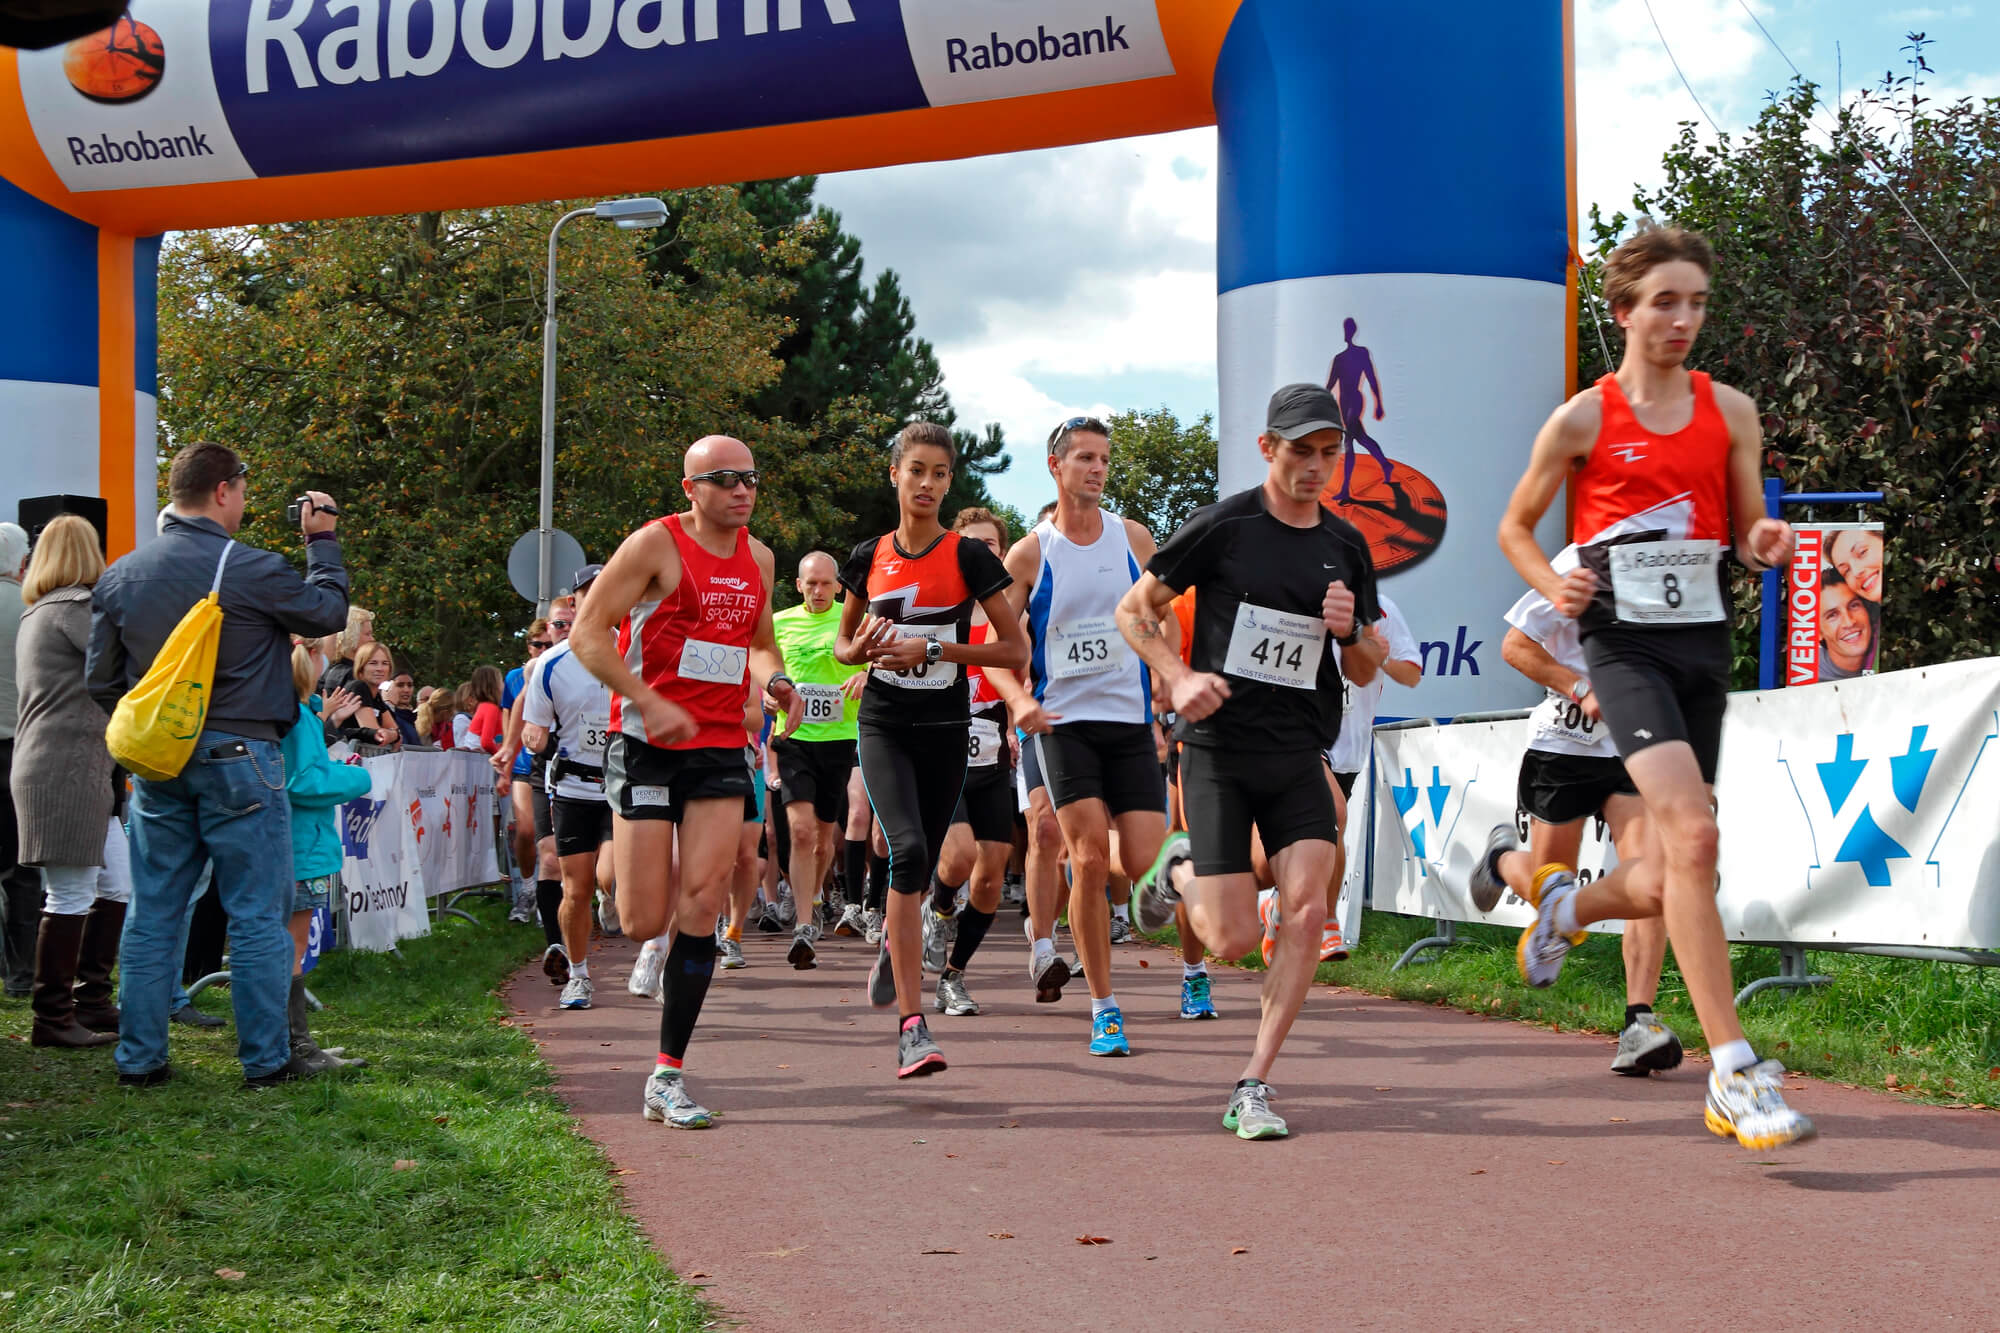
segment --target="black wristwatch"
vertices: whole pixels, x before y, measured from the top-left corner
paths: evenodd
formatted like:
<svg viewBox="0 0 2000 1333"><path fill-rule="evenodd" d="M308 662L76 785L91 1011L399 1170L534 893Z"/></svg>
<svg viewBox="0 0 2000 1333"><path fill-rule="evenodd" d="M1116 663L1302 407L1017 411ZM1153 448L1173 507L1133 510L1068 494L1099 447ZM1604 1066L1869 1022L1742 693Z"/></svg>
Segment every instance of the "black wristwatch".
<svg viewBox="0 0 2000 1333"><path fill-rule="evenodd" d="M926 664L935 664L941 660L942 652L942 644L938 639L926 638L925 656Z"/></svg>
<svg viewBox="0 0 2000 1333"><path fill-rule="evenodd" d="M1335 637L1335 642L1341 646L1355 646L1362 640L1364 629L1357 616L1349 635Z"/></svg>
<svg viewBox="0 0 2000 1333"><path fill-rule="evenodd" d="M796 688L795 682L787 675L781 672L773 675L767 680L764 690L768 694L781 682L790 687Z"/></svg>

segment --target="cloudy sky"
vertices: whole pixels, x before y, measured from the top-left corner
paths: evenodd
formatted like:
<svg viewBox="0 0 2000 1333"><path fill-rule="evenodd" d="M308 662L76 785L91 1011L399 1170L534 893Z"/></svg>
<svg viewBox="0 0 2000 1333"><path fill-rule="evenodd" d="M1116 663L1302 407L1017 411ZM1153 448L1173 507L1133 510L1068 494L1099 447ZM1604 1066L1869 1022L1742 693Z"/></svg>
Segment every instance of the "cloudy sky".
<svg viewBox="0 0 2000 1333"><path fill-rule="evenodd" d="M994 485L999 497L1030 513L1049 497L1038 446L1053 425L1071 414L1168 405L1186 420L1215 410L1214 130L1205 130L1055 150L825 176L820 196L862 240L871 269L896 268L917 312L919 332L935 343L963 423L1001 422L1014 446L1015 466ZM1634 182L1652 184L1681 120L1701 118L1674 70L1642 0L1577 0L1580 204L1628 206ZM1751 0L1752 9L1803 72L1831 90L1839 67L1849 91L1901 63L1904 33L1915 29L1932 37L1933 93L2000 95L2000 0L1916 6L1855 0ZM1664 37L1705 107L1727 130L1746 126L1790 72L1737 0L1652 0Z"/></svg>

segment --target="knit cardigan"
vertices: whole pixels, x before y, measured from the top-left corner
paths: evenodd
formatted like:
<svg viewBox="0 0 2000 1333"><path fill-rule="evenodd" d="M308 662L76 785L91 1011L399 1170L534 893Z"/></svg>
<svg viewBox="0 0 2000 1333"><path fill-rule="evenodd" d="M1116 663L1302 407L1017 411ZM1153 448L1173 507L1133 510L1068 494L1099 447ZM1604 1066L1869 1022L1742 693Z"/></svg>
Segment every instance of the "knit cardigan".
<svg viewBox="0 0 2000 1333"><path fill-rule="evenodd" d="M20 863L38 866L101 866L108 821L115 811L114 779L120 777L104 741L109 717L85 689L85 660L91 625L91 590L71 585L45 593L23 614L15 650L20 708L10 786L20 833Z"/></svg>

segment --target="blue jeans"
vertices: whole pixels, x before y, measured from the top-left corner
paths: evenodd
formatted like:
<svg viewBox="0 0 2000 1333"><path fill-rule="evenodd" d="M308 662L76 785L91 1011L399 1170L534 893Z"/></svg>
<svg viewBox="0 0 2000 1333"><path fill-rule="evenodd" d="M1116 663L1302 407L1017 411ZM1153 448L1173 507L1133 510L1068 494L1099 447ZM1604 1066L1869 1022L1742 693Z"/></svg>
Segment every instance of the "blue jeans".
<svg viewBox="0 0 2000 1333"><path fill-rule="evenodd" d="M159 783L135 778L130 811L133 893L123 944L124 1003L115 1062L120 1073L147 1073L167 1064L170 1008L182 966L184 921L204 865L213 860L215 886L229 921L231 992L242 1066L247 1077L273 1072L291 1058L287 1012L293 948L287 927L291 904L290 811L280 744L205 729L187 766L177 778Z"/></svg>

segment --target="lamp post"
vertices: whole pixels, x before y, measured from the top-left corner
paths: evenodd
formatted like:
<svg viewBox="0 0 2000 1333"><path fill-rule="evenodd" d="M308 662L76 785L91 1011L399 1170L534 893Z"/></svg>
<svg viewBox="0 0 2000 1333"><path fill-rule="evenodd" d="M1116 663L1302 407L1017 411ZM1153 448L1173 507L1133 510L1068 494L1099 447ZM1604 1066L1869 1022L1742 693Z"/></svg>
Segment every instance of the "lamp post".
<svg viewBox="0 0 2000 1333"><path fill-rule="evenodd" d="M538 614L546 615L554 594L553 547L553 500L555 457L555 395L557 328L557 240L564 225L576 218L590 216L609 221L624 231L660 227L668 218L666 205L658 198L625 198L570 211L557 220L550 232L545 289L546 298L543 334L542 413L542 447L539 506Z"/></svg>

